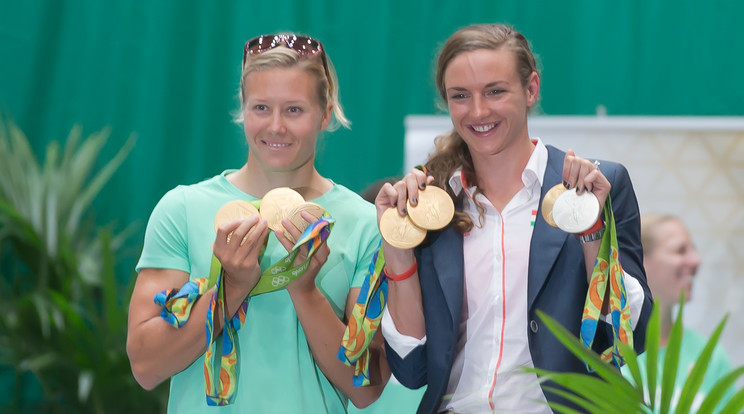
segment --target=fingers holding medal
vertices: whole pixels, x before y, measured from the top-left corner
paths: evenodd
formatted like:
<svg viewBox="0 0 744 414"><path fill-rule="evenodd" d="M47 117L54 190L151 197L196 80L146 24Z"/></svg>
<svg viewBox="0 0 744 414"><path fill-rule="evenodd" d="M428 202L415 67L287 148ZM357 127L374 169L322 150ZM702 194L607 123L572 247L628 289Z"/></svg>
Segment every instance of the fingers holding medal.
<svg viewBox="0 0 744 414"><path fill-rule="evenodd" d="M438 230L448 225L454 216L454 203L448 194L440 188L430 185L423 188L418 187L415 201L408 198L405 202L405 215L400 215L397 208L393 206L387 208L380 217L379 225L381 234L384 240L392 246L401 249L410 249L420 244L424 239L428 230Z"/></svg>
<svg viewBox="0 0 744 414"><path fill-rule="evenodd" d="M220 226L235 220L246 219L256 216L265 220L270 230L283 235L294 244L296 239L293 228L291 232L282 225L282 221L286 219L301 233L315 220L319 219L325 213L325 209L317 203L305 201L301 194L288 187L278 187L266 193L260 203L260 208L256 208L251 202L243 200L236 200L226 203L220 208L215 216L215 230L219 231ZM230 245L236 241L232 231L226 235L226 244ZM241 245L246 242L245 237L240 240Z"/></svg>
<svg viewBox="0 0 744 414"><path fill-rule="evenodd" d="M548 224L569 233L576 234L582 233L591 228L598 220L607 196L611 187L609 182L599 169L600 161L592 161L576 156L572 150L568 150L564 159L563 174L563 183L550 188L543 198L541 209L543 217Z"/></svg>

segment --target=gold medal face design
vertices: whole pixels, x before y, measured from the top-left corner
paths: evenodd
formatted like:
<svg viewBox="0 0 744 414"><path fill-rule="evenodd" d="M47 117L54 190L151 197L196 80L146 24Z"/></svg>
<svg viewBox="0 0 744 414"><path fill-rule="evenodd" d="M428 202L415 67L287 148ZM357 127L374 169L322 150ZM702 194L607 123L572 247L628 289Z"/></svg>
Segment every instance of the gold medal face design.
<svg viewBox="0 0 744 414"><path fill-rule="evenodd" d="M556 201L560 195L567 191L566 187L559 183L551 188L547 191L543 200L541 209L544 220L550 225L557 228L557 226L553 215L554 205Z"/></svg>
<svg viewBox="0 0 744 414"><path fill-rule="evenodd" d="M292 209L288 214L289 221L302 232L310 225L301 215L302 211L306 211L318 220L326 210L323 207L316 203L312 202L303 202ZM285 236L294 243L295 241L290 233L285 231Z"/></svg>
<svg viewBox="0 0 744 414"><path fill-rule="evenodd" d="M428 230L438 230L448 225L452 219L455 210L453 201L444 189L429 185L423 190L419 190L418 195L419 200L416 206L411 205L410 200L407 203L407 211L411 221L418 227Z"/></svg>
<svg viewBox="0 0 744 414"><path fill-rule="evenodd" d="M596 222L599 217L600 211L600 206L598 200L594 194L587 191L577 194L575 190L572 190L563 192L554 203L552 214L557 227L568 233L581 233L591 228Z"/></svg>
<svg viewBox="0 0 744 414"><path fill-rule="evenodd" d="M264 196L261 202L260 211L261 217L265 219L269 228L274 231L282 231L281 221L285 218L289 217L289 213L297 206L305 202L304 198L300 194L288 187L280 187L269 191Z"/></svg>
<svg viewBox="0 0 744 414"><path fill-rule="evenodd" d="M383 213L380 219L380 232L385 241L394 247L402 249L410 249L420 244L424 239L427 231L417 226L406 216L401 217L398 213L396 207L391 207Z"/></svg>
<svg viewBox="0 0 744 414"><path fill-rule="evenodd" d="M247 201L243 200L234 200L223 205L216 214L214 220L215 232L222 225L228 222L243 218L247 219L254 215L258 215L259 212L254 205Z"/></svg>

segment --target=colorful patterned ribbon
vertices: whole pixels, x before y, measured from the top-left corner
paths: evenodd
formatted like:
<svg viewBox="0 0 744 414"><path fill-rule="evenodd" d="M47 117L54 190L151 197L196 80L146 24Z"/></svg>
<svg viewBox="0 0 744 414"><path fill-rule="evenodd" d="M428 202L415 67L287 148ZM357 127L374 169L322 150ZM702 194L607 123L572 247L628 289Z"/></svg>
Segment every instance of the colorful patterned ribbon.
<svg viewBox="0 0 744 414"><path fill-rule="evenodd" d="M224 406L233 402L237 388L238 374L236 369L238 362L238 339L237 332L245 322L246 312L250 297L278 290L285 287L305 272L313 255L329 235L335 221L326 211L323 216L305 229L299 239L285 257L262 272L258 282L232 318L227 316L224 294L223 276L224 272L218 259L212 254L209 278L199 278L189 281L180 289L170 289L156 294L154 300L161 308L161 317L178 329L188 320L194 302L214 285L215 289L210 301L205 324L207 348L205 354L204 369L207 404L211 406ZM214 337L214 315L218 305L222 311L224 323L223 331L228 334ZM299 248L305 244L309 245L306 259L299 266L291 267L299 252ZM218 345L221 349L219 361L214 358ZM259 254L259 261L266 247L265 242Z"/></svg>
<svg viewBox="0 0 744 414"><path fill-rule="evenodd" d="M343 337L341 346L338 352L337 357L348 366L354 366L353 385L357 387L369 385L369 346L375 333L378 329L386 302L388 287L387 277L384 272L384 258L382 254L382 247L380 243L368 270L367 275L361 288Z"/></svg>
<svg viewBox="0 0 744 414"><path fill-rule="evenodd" d="M586 347L591 348L597 329L603 303L608 286L610 290L610 314L613 330L613 345L601 353L601 358L606 362L612 361L618 368L624 364L624 360L618 346L619 341L633 349L633 333L630 318L630 311L623 276L623 270L620 264L615 222L610 199L608 195L604 208L606 230L602 238L600 248L590 282L581 323L580 338ZM591 370L587 364L587 369Z"/></svg>

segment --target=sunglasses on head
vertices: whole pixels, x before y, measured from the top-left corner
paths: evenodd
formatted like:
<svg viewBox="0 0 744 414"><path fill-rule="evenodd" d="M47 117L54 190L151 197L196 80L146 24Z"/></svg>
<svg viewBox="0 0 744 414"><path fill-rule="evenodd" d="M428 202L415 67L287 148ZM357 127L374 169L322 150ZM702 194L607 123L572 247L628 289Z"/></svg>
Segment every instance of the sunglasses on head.
<svg viewBox="0 0 744 414"><path fill-rule="evenodd" d="M320 54L328 83L331 79L322 42L307 36L301 36L290 34L275 34L273 35L261 35L249 40L245 43L243 57L243 65L245 65L246 58L251 55L257 55L277 47L283 45L296 52L301 56L313 57Z"/></svg>

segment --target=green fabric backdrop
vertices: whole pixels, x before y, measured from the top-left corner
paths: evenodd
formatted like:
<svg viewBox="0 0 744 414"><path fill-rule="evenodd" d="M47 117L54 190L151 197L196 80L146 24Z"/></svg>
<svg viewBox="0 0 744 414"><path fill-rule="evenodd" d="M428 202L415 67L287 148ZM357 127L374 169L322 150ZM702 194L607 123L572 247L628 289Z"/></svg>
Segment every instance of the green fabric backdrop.
<svg viewBox="0 0 744 414"><path fill-rule="evenodd" d="M103 157L108 160L132 132L138 134L137 146L97 202L98 220L123 226L134 222L139 232L133 243L139 245L150 210L165 191L176 185L195 182L243 163L247 152L241 129L230 121L235 108L243 41L258 34L292 30L311 35L323 41L338 70L342 100L353 128L325 135L316 164L322 173L357 191L376 179L401 173L405 115L436 113L437 96L433 84L433 59L441 43L457 28L475 22L509 22L530 38L543 66L542 111L546 114L592 114L601 103L610 115L744 115L744 83L738 78L744 71L744 3L735 0L563 1L510 0L436 1L202 1L0 0L0 114L18 123L39 150L51 140L63 140L74 123L79 123L89 133L111 125L112 135ZM130 270L136 257L134 253L124 267Z"/></svg>

